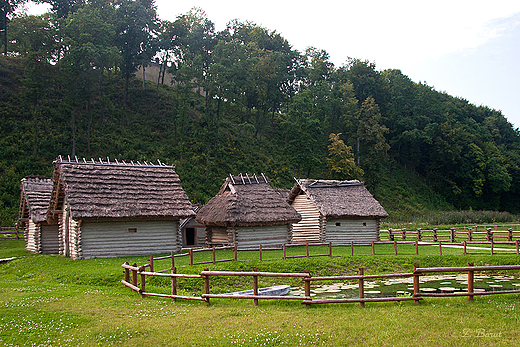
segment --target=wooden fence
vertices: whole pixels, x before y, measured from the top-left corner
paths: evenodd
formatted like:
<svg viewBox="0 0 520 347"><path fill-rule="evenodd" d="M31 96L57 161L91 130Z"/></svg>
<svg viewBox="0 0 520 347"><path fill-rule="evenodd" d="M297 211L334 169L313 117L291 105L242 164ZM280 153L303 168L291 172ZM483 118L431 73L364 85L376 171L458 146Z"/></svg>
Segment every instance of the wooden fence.
<svg viewBox="0 0 520 347"><path fill-rule="evenodd" d="M451 267L421 268L415 265L412 273L383 274L379 275L365 275L363 267L359 269L358 275L348 276L311 276L309 271L302 273L282 273L260 272L255 269L249 272L211 271L206 269L198 274L178 274L175 267L164 271L154 272L145 270L150 264L137 267L136 263L130 266L127 261L123 266L124 272L124 278L121 283L139 293L142 297L149 296L167 297L173 300L180 299L204 301L209 304L211 298L226 299L248 299L253 300L255 306L258 305L260 299L299 300L305 305L335 303L351 303L356 302L363 306L368 302L413 301L417 304L425 297L450 297L467 296L470 301L475 295L483 295L520 293L520 290L509 290L486 292L474 292L474 273L485 271L503 271L520 270L520 265L490 266L474 266L470 263L467 267ZM467 292L449 293L425 293L420 290L420 277L426 274L439 272L460 273L467 273L468 279ZM386 297L379 298L365 297L364 288L364 281L368 279L374 280L392 278L408 278L413 276L413 284L414 292L412 296ZM258 295L258 277L272 277L299 278L303 280L304 296L268 296ZM311 282L344 281L346 280L358 280L359 298L322 299L313 300L311 296ZM232 276L247 277L252 277L252 295L215 294L210 291L210 277ZM200 279L203 284L203 294L199 296L187 296L177 295L177 278L193 278ZM170 294L163 294L146 292L146 276L171 277L171 289Z"/></svg>
<svg viewBox="0 0 520 347"><path fill-rule="evenodd" d="M381 230L380 233L381 237L385 236L390 242L399 239L404 240L430 241L435 242L442 241L446 242L471 241L485 240L489 242L494 240L501 239L510 242L520 239L520 232L517 225L515 232L512 226L506 230L498 230L498 226L495 226L495 230L489 226L485 229L481 226L473 226L475 227L451 228L448 230L440 230L436 228L429 230L424 230L420 228L415 230L399 229L391 229ZM483 231L477 231L481 229Z"/></svg>
<svg viewBox="0 0 520 347"><path fill-rule="evenodd" d="M14 238L19 239L24 237L24 231L23 229L19 230L18 227L0 227L0 239L5 238ZM20 236L19 234L21 234L21 238Z"/></svg>

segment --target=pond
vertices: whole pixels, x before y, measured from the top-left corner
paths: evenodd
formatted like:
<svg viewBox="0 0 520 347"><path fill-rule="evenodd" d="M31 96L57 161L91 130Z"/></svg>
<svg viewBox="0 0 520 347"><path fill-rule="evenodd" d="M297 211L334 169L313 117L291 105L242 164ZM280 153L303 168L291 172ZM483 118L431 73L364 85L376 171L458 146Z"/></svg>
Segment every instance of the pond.
<svg viewBox="0 0 520 347"><path fill-rule="evenodd" d="M364 289L365 297L388 297L413 296L413 278L409 278L400 278L384 279L376 281L364 281ZM461 274L457 275L420 276L420 292L425 293L444 293L467 292L467 274ZM358 282L356 281L333 283L311 286L311 298L318 299L359 298ZM474 275L474 292L513 290L520 290L520 278L512 276L492 275ZM304 289L300 287L293 287L288 295L304 296Z"/></svg>

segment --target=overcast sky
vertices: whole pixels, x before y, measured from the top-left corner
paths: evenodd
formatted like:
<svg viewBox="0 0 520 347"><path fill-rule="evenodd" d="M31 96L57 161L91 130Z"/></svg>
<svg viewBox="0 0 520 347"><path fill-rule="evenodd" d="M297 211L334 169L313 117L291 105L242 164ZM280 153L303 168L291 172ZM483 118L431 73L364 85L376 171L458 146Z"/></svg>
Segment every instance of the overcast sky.
<svg viewBox="0 0 520 347"><path fill-rule="evenodd" d="M350 57L368 60L375 63L378 70L399 69L416 82L422 81L440 91L463 98L476 105L485 105L502 111L504 115L517 129L520 124L520 1L514 0L481 1L449 0L426 1L382 0L346 0L330 2L310 1L265 0L252 2L241 0L188 0L182 1L156 0L159 18L173 21L181 14L185 14L193 7L201 7L215 24L217 30L222 30L230 20L251 21L270 30L276 30L297 50L304 51L309 45L327 51L336 66L340 66Z"/></svg>

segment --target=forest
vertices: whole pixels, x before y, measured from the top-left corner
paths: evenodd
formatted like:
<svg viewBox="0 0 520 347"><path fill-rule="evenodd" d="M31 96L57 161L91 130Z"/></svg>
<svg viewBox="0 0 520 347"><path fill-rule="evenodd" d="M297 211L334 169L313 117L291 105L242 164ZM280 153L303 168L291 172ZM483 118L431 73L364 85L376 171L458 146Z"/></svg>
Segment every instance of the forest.
<svg viewBox="0 0 520 347"><path fill-rule="evenodd" d="M175 166L190 200L195 203L206 203L218 190L224 177L230 174L266 174L275 188L291 188L295 178L338 179L361 179L391 215L412 215L445 210L490 210L516 213L520 212L520 136L501 112L484 106L477 106L422 83L414 82L398 69L378 70L375 63L346 56L343 66L334 66L325 50L313 47L299 52L275 30L261 27L252 22L233 20L220 32L201 8L195 8L171 22L161 19L153 0L38 0L50 4L51 12L38 16L16 12L25 0L0 0L0 149L0 223L11 226L17 219L21 178L30 175L52 176L52 160L60 155L82 158L101 158L167 163ZM152 65L160 70L156 81L143 81L143 66L145 75ZM172 83L165 83L165 76L171 76Z"/></svg>

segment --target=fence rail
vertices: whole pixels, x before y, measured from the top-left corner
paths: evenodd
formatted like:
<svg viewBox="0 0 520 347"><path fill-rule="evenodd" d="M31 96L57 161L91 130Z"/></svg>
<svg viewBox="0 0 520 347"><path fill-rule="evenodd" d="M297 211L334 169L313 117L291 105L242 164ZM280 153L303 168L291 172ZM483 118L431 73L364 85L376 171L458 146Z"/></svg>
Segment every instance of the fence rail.
<svg viewBox="0 0 520 347"><path fill-rule="evenodd" d="M16 226L14 227L0 227L0 239L5 238L14 238L19 239L24 238L24 230L20 229ZM19 233L20 234L22 235L20 237Z"/></svg>
<svg viewBox="0 0 520 347"><path fill-rule="evenodd" d="M493 228L488 225L476 225L472 227L461 226L453 227L448 230L440 230L436 228L429 230L419 228L415 230L409 230L405 228L401 229L385 229L380 231L380 236L385 236L390 242L399 239L404 240L418 240L416 241L430 240L433 242L444 241L448 242L467 241L482 240L491 241L499 238L511 242L515 240L520 240L520 234L519 225L509 225L494 225ZM497 230L500 228L505 229L507 230Z"/></svg>
<svg viewBox="0 0 520 347"><path fill-rule="evenodd" d="M415 265L413 272L375 275L364 275L364 268L359 268L358 275L344 276L311 276L309 271L302 273L284 273L260 272L255 268L251 271L244 272L228 271L210 271L206 269L198 274L178 274L175 267L171 269L169 274L158 272L144 271L150 264L139 266L135 264L131 265L127 263L122 265L124 272L124 278L121 283L139 293L142 297L149 296L167 297L173 300L179 299L203 301L209 304L211 299L246 299L253 300L255 306L259 305L259 300L301 300L302 304L306 305L334 303L358 303L362 306L369 302L413 301L417 304L426 297L452 297L467 296L471 302L476 295L487 295L520 293L520 290L507 290L488 292L474 292L474 273L485 271L520 271L520 265L488 266L474 266L470 262L467 267L444 267L422 268ZM439 272L460 273L468 273L467 292L451 293L425 293L420 291L420 277L430 273L441 273ZM414 294L409 297L388 297L378 298L365 296L364 287L364 281L368 279L405 278L413 277ZM344 281L346 280L358 280L358 298L326 299L313 299L311 295L311 282ZM259 295L258 280L261 277L297 278L303 280L304 296L293 296L273 295L269 296ZM231 277L229 276L252 277L252 295L243 295L211 293L210 277ZM189 296L177 295L177 278L194 278L203 280L203 293L199 296ZM171 294L146 292L146 276L171 277Z"/></svg>

